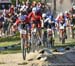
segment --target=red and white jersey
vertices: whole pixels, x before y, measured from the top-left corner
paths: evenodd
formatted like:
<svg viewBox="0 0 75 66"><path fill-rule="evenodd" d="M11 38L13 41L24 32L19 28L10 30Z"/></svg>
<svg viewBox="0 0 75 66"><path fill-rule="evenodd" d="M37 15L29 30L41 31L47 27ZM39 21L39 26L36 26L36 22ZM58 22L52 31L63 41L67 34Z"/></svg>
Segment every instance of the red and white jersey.
<svg viewBox="0 0 75 66"><path fill-rule="evenodd" d="M63 20L62 16L58 15L56 18L56 20L58 23L62 21Z"/></svg>

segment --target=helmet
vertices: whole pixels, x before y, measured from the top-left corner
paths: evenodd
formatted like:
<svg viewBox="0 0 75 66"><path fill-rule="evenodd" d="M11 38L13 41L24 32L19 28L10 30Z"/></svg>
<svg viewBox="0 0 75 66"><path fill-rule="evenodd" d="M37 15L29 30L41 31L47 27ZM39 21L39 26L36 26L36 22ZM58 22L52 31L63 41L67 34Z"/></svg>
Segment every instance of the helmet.
<svg viewBox="0 0 75 66"><path fill-rule="evenodd" d="M60 13L59 16L62 16L63 14L64 13Z"/></svg>
<svg viewBox="0 0 75 66"><path fill-rule="evenodd" d="M65 14L69 13L67 12L69 11L65 11Z"/></svg>
<svg viewBox="0 0 75 66"><path fill-rule="evenodd" d="M75 9L75 5L73 5L73 9Z"/></svg>
<svg viewBox="0 0 75 66"><path fill-rule="evenodd" d="M47 16L46 15L44 12L42 15L43 18Z"/></svg>
<svg viewBox="0 0 75 66"><path fill-rule="evenodd" d="M53 17L51 15L47 17L50 19Z"/></svg>
<svg viewBox="0 0 75 66"><path fill-rule="evenodd" d="M33 10L32 11L36 12L37 10L37 8L35 7L31 9Z"/></svg>
<svg viewBox="0 0 75 66"><path fill-rule="evenodd" d="M22 15L18 18L22 21L24 21L25 20L27 16L26 15Z"/></svg>

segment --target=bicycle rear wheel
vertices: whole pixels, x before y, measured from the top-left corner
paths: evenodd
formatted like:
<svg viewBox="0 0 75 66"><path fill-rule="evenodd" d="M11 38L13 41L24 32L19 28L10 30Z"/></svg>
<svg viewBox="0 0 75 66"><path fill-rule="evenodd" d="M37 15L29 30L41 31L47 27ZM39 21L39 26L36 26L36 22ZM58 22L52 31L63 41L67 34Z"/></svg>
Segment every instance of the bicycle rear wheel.
<svg viewBox="0 0 75 66"><path fill-rule="evenodd" d="M62 40L62 44L65 44L65 37L63 35Z"/></svg>

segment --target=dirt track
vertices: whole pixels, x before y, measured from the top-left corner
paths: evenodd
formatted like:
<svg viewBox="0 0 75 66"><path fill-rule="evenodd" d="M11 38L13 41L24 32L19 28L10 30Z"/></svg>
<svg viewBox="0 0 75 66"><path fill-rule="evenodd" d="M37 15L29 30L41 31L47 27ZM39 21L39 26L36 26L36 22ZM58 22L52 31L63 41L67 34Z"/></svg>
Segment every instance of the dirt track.
<svg viewBox="0 0 75 66"><path fill-rule="evenodd" d="M38 53L37 52L35 53L31 53L27 54L27 60L25 62L22 58L22 54L21 53L13 54L4 54L6 55L1 54L0 57L0 63L3 63L1 64L0 65L1 66L29 66L34 65L39 63L39 61L41 65L42 62L40 61L35 60L37 61L28 61L28 60L36 57ZM23 63L24 63L24 64L23 65ZM36 64L34 64L34 63L35 63Z"/></svg>
<svg viewBox="0 0 75 66"><path fill-rule="evenodd" d="M0 66L43 66L43 64L47 65L48 66L48 64L53 64L55 66L56 66L57 63L57 66L59 65L59 62L62 66L63 64L67 65L68 63L68 66L75 66L75 52L69 52L65 54L59 53L58 52L53 54L56 54L51 57L48 57L47 62L46 64L46 61L37 60L32 60L28 61L28 60L34 58L32 59L36 59L35 58L38 54L36 51L35 53L31 53L27 54L27 60L25 61L22 60L22 56L21 53L13 54L4 54L6 55L1 54L0 57ZM52 66L53 65L51 65L51 66Z"/></svg>

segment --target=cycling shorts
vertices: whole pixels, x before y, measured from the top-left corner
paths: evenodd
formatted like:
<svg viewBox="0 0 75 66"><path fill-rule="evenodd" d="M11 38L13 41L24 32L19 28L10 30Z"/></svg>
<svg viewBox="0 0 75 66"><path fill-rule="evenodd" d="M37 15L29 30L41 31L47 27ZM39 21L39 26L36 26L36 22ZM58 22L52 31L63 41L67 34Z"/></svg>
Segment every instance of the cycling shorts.
<svg viewBox="0 0 75 66"><path fill-rule="evenodd" d="M65 29L66 25L67 27L66 23L62 24L59 24L59 29Z"/></svg>
<svg viewBox="0 0 75 66"><path fill-rule="evenodd" d="M30 32L30 24L20 24L18 27L18 29L21 35L22 34L26 34Z"/></svg>
<svg viewBox="0 0 75 66"><path fill-rule="evenodd" d="M26 30L22 30L21 28L20 33L21 34L27 34L27 31Z"/></svg>
<svg viewBox="0 0 75 66"><path fill-rule="evenodd" d="M38 21L32 21L31 24L32 27L32 23L33 25L34 23L37 28L41 28L41 24L40 20L36 20Z"/></svg>
<svg viewBox="0 0 75 66"><path fill-rule="evenodd" d="M51 24L47 22L45 22L44 25L45 28L48 28L46 27L51 28Z"/></svg>
<svg viewBox="0 0 75 66"><path fill-rule="evenodd" d="M60 26L59 30L60 29L64 29L64 26Z"/></svg>

